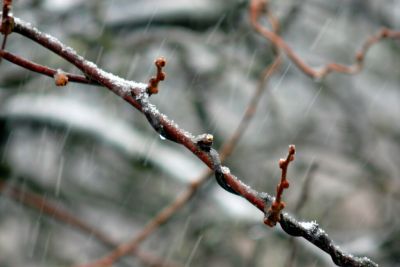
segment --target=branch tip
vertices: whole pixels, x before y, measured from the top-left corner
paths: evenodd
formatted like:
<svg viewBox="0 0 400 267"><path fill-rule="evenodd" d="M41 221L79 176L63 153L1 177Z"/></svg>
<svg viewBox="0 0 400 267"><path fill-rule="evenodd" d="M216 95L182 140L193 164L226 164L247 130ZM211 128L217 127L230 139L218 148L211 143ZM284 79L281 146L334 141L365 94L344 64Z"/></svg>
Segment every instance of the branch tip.
<svg viewBox="0 0 400 267"><path fill-rule="evenodd" d="M294 155L296 151L295 149L295 145L291 144L289 147L289 153L290 155Z"/></svg>
<svg viewBox="0 0 400 267"><path fill-rule="evenodd" d="M159 57L161 58L157 58L154 63L157 69L157 72L155 77L151 77L148 83L147 92L149 95L156 94L157 94L159 90L158 87L159 82L165 80L166 76L165 72L162 71L162 68L166 66L166 59L163 57Z"/></svg>

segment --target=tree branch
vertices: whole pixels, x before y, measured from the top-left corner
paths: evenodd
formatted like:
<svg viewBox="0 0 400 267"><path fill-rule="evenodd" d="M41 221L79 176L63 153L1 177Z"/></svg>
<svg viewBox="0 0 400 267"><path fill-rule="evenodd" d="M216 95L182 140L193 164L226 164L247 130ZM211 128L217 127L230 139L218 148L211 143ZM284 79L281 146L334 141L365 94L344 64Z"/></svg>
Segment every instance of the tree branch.
<svg viewBox="0 0 400 267"><path fill-rule="evenodd" d="M29 38L45 47L64 58L78 68L91 79L98 82L124 99L145 115L152 127L160 134L172 141L183 145L205 163L209 168L214 169L218 165L214 162L215 158L208 152L200 148L195 141L193 136L180 128L163 114L158 111L156 107L149 102L148 95L146 91L147 84L139 83L128 81L99 69L96 65L80 56L71 48L64 45L54 37L42 33L35 28L19 19L15 19L15 24L14 31ZM290 235L303 237L321 249L330 254L334 262L341 266L377 266L377 264L366 258L359 258L345 253L333 244L326 233L315 223L309 223L299 222L285 213L283 213L279 222L283 230ZM232 190L246 199L264 213L273 201L273 197L265 193L259 193L242 182L225 167L222 173L225 181Z"/></svg>
<svg viewBox="0 0 400 267"><path fill-rule="evenodd" d="M210 170L206 170L203 174L192 182L190 184L186 190L176 197L174 201L167 206L154 216L132 240L124 244L123 244L103 258L87 265L82 265L79 267L97 266L103 264L111 264L130 251L135 251L144 240L158 229L161 225L165 223L179 210L187 204L189 200L193 197L201 185L205 183L213 172ZM220 151L220 155L221 161L224 161L233 151L240 138L247 128L254 114L262 93L264 91L265 85L268 79L277 69L281 63L281 57L278 55L270 66L263 72L256 90L238 126L229 140L225 143L223 145Z"/></svg>
<svg viewBox="0 0 400 267"><path fill-rule="evenodd" d="M364 43L359 51L355 54L354 59L355 62L351 65L345 65L337 63L330 63L318 69L315 69L307 64L304 60L299 57L284 40L282 37L262 26L258 21L263 10L268 7L268 0L252 0L250 6L251 15L250 16L251 22L255 29L263 36L284 52L289 58L302 72L311 77L316 79L320 79L333 72L349 74L354 74L360 71L363 67L365 57L370 47L384 39L400 39L400 31L395 31L385 28L381 29L378 33L368 38Z"/></svg>
<svg viewBox="0 0 400 267"><path fill-rule="evenodd" d="M187 204L189 200L193 197L202 184L204 184L212 174L212 170L206 170L203 174L192 182L190 184L187 189L175 198L175 200L157 214L143 227L142 231L138 234L130 241L122 245L119 250L111 252L106 258L95 262L110 262L114 261L128 251L135 251L144 240L158 229L161 225L165 223L179 210ZM228 141L223 144L220 150L220 158L222 162L231 155L239 140L246 130L254 115L262 94L265 90L266 84L272 74L277 71L281 64L281 57L277 49L276 52L275 50L276 56L274 60L262 73L255 91L238 126ZM274 29L278 31L279 27L278 22L275 17L270 14L269 18ZM158 72L161 71L158 65L157 67Z"/></svg>
<svg viewBox="0 0 400 267"><path fill-rule="evenodd" d="M268 210L265 218L264 223L271 227L275 226L278 221L279 221L280 217L281 210L287 205L281 200L283 193L283 191L289 187L289 183L287 180L287 172L289 165L294 159L295 149L295 145L290 145L289 148L288 154L286 159L280 159L279 166L281 170L281 178L276 190L277 191L275 199L271 206Z"/></svg>
<svg viewBox="0 0 400 267"><path fill-rule="evenodd" d="M169 140L183 145L200 159L210 168L214 169L214 163L210 154L200 148L194 140L194 136L182 129L176 124L170 120L153 105L149 101L148 95L146 91L147 84L128 81L98 68L95 64L78 55L73 49L64 45L55 38L47 34L44 34L35 28L19 19L15 18L15 26L14 31L29 38L62 57L74 65L87 75L91 79L98 82L124 99L146 116L153 128L160 134ZM265 207L265 201L260 197L256 191L250 188L229 172L225 172L224 175L227 183L237 192L262 211Z"/></svg>
<svg viewBox="0 0 400 267"><path fill-rule="evenodd" d="M57 70L33 62L20 57L9 52L5 50L0 50L0 58L3 58L8 61L24 68L32 71L46 76L53 77L57 74ZM80 83L84 84L99 85L97 82L89 80L84 76L69 73L65 73L68 78L69 81L74 82Z"/></svg>

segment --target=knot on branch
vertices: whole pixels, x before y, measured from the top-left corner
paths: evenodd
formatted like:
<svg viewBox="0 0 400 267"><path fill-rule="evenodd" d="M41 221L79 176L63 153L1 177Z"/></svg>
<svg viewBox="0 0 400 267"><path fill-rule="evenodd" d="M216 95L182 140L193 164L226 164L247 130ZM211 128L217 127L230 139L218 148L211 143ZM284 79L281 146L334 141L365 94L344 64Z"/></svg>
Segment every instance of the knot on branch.
<svg viewBox="0 0 400 267"><path fill-rule="evenodd" d="M282 198L283 191L289 187L289 183L287 179L287 170L290 162L294 161L295 149L295 145L290 145L286 159L279 159L279 166L281 170L281 177L280 182L277 187L277 193L275 199L265 215L264 223L271 227L275 226L280 219L280 215L281 211L285 208L285 203L281 200Z"/></svg>
<svg viewBox="0 0 400 267"><path fill-rule="evenodd" d="M216 180L219 185L225 190L233 194L239 195L226 181L225 175L231 173L228 167L222 166L220 156L218 152L212 147L214 139L213 134L202 134L193 138L192 140L198 147L202 151L206 152L210 158L212 162Z"/></svg>
<svg viewBox="0 0 400 267"><path fill-rule="evenodd" d="M165 58L161 57L157 59L156 58L155 64L157 71L156 76L151 78L150 79L148 83L147 92L149 95L156 94L157 94L159 90L158 87L159 82L164 80L166 76L165 72L161 71L164 66L165 68L166 62Z"/></svg>
<svg viewBox="0 0 400 267"><path fill-rule="evenodd" d="M69 81L68 77L66 73L60 69L57 69L57 72L53 75L56 86L63 86L67 85L68 81Z"/></svg>
<svg viewBox="0 0 400 267"><path fill-rule="evenodd" d="M209 152L212 146L213 142L213 138L214 138L212 134L203 134L199 135L194 138L194 142L198 145L200 149L205 151L208 152Z"/></svg>

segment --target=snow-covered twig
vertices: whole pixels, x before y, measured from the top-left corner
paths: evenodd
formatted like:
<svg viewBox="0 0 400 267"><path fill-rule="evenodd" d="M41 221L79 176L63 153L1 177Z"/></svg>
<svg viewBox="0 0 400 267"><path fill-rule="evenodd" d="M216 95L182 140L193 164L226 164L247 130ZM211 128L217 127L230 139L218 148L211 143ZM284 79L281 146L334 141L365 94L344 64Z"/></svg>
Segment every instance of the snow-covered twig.
<svg viewBox="0 0 400 267"><path fill-rule="evenodd" d="M15 23L14 32L18 33L33 40L67 60L82 71L88 78L97 82L121 97L145 115L152 127L160 134L169 140L183 145L207 165L211 170L216 165L213 161L214 157L199 147L192 135L182 129L158 110L155 106L150 103L148 97L147 88L147 84L128 81L105 71L99 68L93 63L80 56L71 48L66 46L55 38L47 34L41 32L29 24L19 19L14 19ZM303 237L324 251L330 254L334 262L341 266L377 266L377 264L366 258L358 258L344 252L339 248L333 244L326 233L315 224L311 227L308 223L300 223L286 213L282 213L279 222L283 230L290 235ZM248 186L231 173L225 167L223 174L226 182L232 190L246 199L264 213L274 200L274 198L266 193L260 193Z"/></svg>

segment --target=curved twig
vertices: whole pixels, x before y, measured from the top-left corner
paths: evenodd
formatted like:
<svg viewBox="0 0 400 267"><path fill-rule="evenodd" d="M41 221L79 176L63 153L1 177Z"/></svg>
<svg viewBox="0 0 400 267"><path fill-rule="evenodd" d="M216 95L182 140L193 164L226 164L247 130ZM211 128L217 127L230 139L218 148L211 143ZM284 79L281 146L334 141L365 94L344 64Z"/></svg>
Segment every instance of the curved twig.
<svg viewBox="0 0 400 267"><path fill-rule="evenodd" d="M362 46L360 50L355 54L354 59L355 62L351 65L347 65L336 63L330 63L318 69L315 69L307 64L304 60L299 57L284 40L282 37L262 26L258 21L261 13L268 3L266 0L252 0L250 6L251 13L250 15L251 23L258 32L276 46L280 48L299 69L307 75L316 79L320 79L332 72L335 72L347 74L354 74L358 72L362 69L366 53L367 53L370 47L384 39L400 39L400 31L395 31L385 28L381 29L378 33L368 38Z"/></svg>

